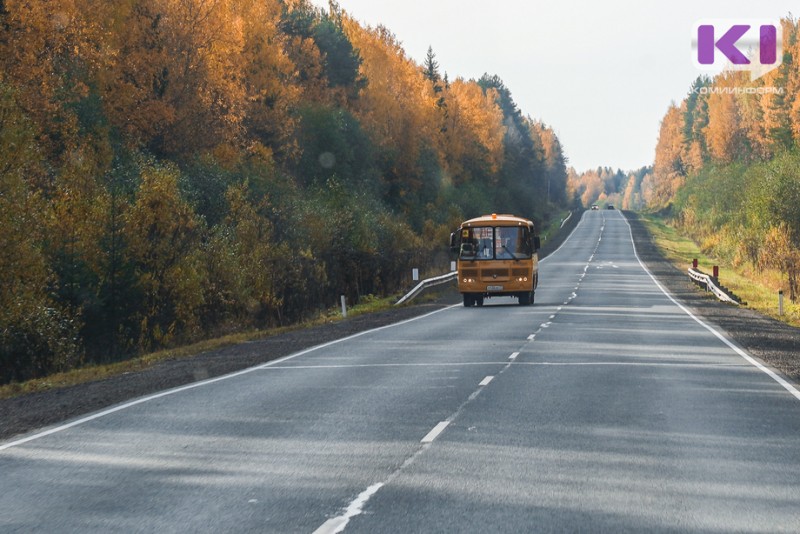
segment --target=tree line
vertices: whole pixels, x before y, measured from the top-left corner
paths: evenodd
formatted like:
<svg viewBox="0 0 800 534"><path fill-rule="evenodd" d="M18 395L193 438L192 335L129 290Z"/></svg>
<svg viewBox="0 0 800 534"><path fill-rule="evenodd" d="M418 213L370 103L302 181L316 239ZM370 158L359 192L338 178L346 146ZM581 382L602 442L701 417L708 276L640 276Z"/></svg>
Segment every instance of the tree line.
<svg viewBox="0 0 800 534"><path fill-rule="evenodd" d="M649 207L670 213L677 223L700 243L705 251L758 272L773 269L782 272L790 298L795 303L800 297L800 130L800 47L797 20L789 16L781 21L783 29L783 59L781 66L752 82L747 73L726 71L712 78L698 77L684 100L669 107L661 123L653 171L642 184L643 197Z"/></svg>
<svg viewBox="0 0 800 534"><path fill-rule="evenodd" d="M512 212L545 222L567 204L566 157L554 130L522 113L500 77L485 75L478 80L448 79L431 49L422 64L414 63L388 28L363 26L334 2L324 11L303 0L54 0L43 2L3 0L0 11L0 383L31 378L87 363L112 361L146 351L238 330L292 323L334 306L340 293L353 302L366 295L388 295L401 289L412 266L434 271L448 268L445 245L449 232L464 218L494 211Z"/></svg>
<svg viewBox="0 0 800 534"><path fill-rule="evenodd" d="M594 204L598 204L603 206L612 205L618 208L629 210L642 210L645 206L645 198L646 192L643 192L643 184L646 189L652 173L652 167L646 166L633 171L626 172L608 167L600 167L579 173L571 166L567 171L567 188L568 196L575 205L587 208Z"/></svg>

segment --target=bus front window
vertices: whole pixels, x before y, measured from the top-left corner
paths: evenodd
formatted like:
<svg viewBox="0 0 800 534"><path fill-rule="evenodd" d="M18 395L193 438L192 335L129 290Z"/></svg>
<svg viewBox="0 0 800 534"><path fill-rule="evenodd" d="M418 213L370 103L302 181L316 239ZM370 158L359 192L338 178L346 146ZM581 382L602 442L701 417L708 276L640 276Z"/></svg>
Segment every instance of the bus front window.
<svg viewBox="0 0 800 534"><path fill-rule="evenodd" d="M494 240L492 227L477 227L475 228L465 229L462 238L459 257L466 260L482 260L493 259Z"/></svg>
<svg viewBox="0 0 800 534"><path fill-rule="evenodd" d="M529 258L532 252L530 248L527 228L523 227L497 227L495 230L496 241L495 242L495 257L498 259L518 259Z"/></svg>
<svg viewBox="0 0 800 534"><path fill-rule="evenodd" d="M522 259L531 257L532 253L528 229L524 227L475 227L464 231L461 242L459 258L467 260Z"/></svg>

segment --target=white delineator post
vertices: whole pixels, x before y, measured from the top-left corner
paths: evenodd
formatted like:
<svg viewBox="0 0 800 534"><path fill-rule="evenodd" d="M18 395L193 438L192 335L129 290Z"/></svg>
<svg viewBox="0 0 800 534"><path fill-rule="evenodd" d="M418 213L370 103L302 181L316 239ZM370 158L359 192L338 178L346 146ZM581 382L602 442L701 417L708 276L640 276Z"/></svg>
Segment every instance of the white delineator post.
<svg viewBox="0 0 800 534"><path fill-rule="evenodd" d="M779 290L778 295L778 312L779 316L783 316L783 290Z"/></svg>
<svg viewBox="0 0 800 534"><path fill-rule="evenodd" d="M341 295L340 299L341 301L342 316L346 318L347 317L347 313L345 299L345 295Z"/></svg>

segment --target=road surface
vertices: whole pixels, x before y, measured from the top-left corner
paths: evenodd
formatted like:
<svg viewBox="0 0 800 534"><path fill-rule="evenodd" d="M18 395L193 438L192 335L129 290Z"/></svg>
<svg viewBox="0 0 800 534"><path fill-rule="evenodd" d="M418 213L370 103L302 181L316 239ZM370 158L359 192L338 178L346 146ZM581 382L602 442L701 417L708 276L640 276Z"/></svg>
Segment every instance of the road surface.
<svg viewBox="0 0 800 534"><path fill-rule="evenodd" d="M672 301L637 261L626 221L618 211L589 211L564 246L542 262L535 306L521 307L513 299L491 298L483 308L451 307L417 319L363 333L242 372L147 397L0 445L0 532L441 532L600 531L795 532L800 530L800 394Z"/></svg>

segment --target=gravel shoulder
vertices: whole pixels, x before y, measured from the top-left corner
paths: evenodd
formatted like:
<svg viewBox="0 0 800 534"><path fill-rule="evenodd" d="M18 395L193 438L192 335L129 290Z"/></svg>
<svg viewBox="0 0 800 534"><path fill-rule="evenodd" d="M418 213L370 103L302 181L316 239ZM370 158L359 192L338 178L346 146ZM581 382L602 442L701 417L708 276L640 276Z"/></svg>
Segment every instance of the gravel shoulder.
<svg viewBox="0 0 800 534"><path fill-rule="evenodd" d="M34 393L0 401L0 439L5 439L93 412L135 398L265 363L317 345L422 315L460 302L460 296L453 286L440 291L432 302L401 307L289 332L200 354L193 357L164 361L147 369L75 386ZM688 281L686 274L679 271L659 254L644 226L633 213L627 213L639 255L654 275L679 299L697 315L716 325L750 353L796 382L800 379L800 330L747 310L725 305L707 297ZM540 252L540 257L545 257L559 246L579 222L581 213L576 213Z"/></svg>

